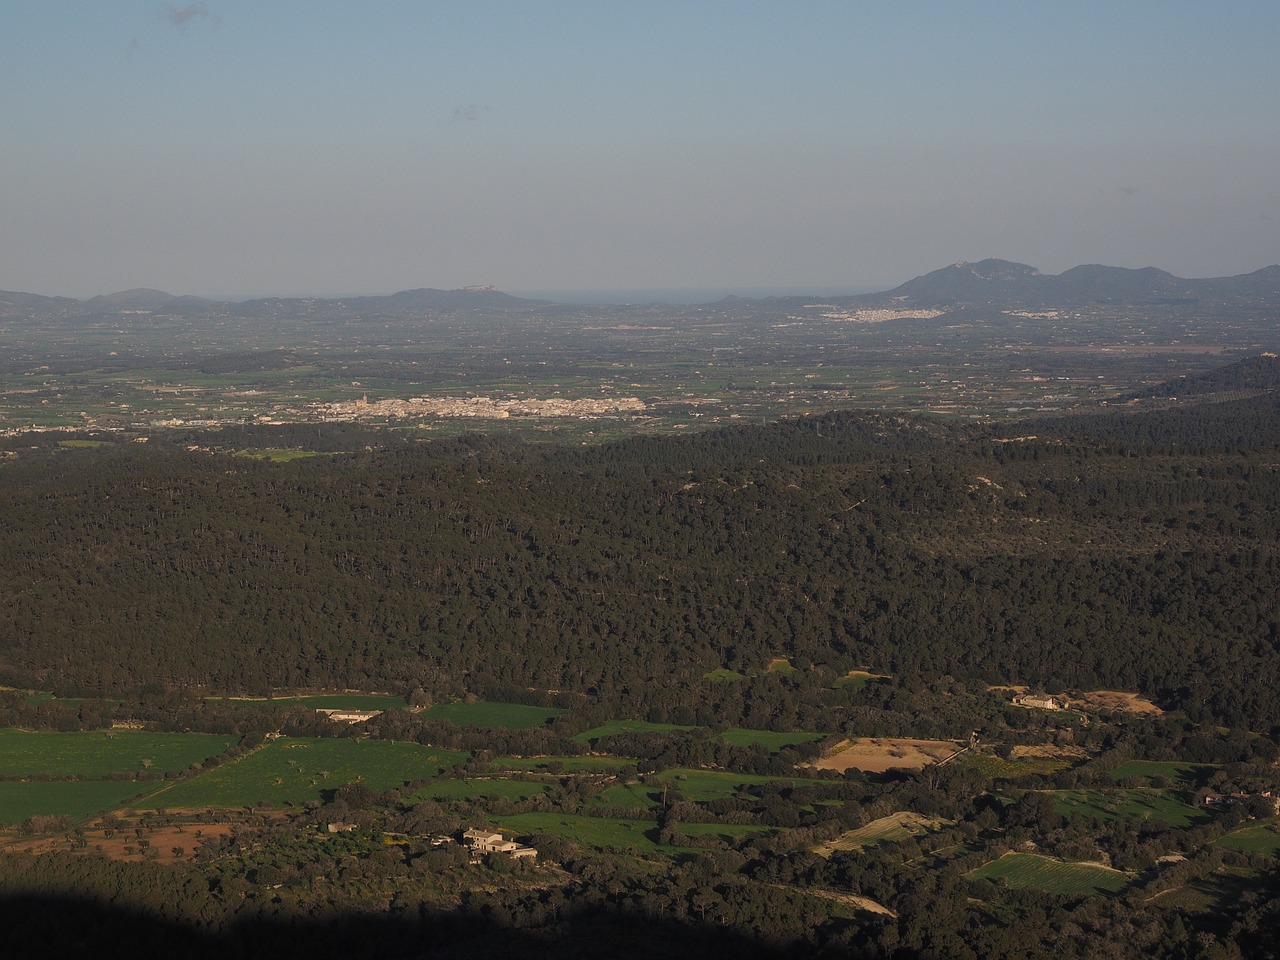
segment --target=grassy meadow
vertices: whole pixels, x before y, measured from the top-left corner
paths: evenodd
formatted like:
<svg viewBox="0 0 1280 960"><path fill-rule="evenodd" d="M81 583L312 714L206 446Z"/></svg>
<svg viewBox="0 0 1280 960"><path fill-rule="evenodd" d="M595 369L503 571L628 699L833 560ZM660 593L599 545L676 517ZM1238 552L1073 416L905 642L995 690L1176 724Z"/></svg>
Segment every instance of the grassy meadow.
<svg viewBox="0 0 1280 960"><path fill-rule="evenodd" d="M137 809L239 808L264 804L281 805L324 799L327 792L347 783L358 782L378 791L401 787L405 782L432 778L465 759L469 754L396 741L345 739L281 738L197 777L168 785L145 797L135 805Z"/></svg>
<svg viewBox="0 0 1280 960"><path fill-rule="evenodd" d="M1118 789L1105 791L1089 790L1066 790L1050 791L1056 813L1065 816L1083 816L1105 821L1110 820L1140 821L1152 819L1160 820L1174 827L1185 827L1207 822L1210 818L1208 814L1168 791L1148 789Z"/></svg>
<svg viewBox="0 0 1280 960"><path fill-rule="evenodd" d="M154 784L128 780L90 780L71 783L66 781L0 781L0 825L13 826L35 816L67 816L79 821L101 814L121 806L141 793L154 788Z"/></svg>
<svg viewBox="0 0 1280 960"><path fill-rule="evenodd" d="M518 704L477 700L471 703L460 701L433 705L424 712L427 717L460 725L486 728L509 729L532 729L546 726L549 721L565 712L559 709Z"/></svg>
<svg viewBox="0 0 1280 960"><path fill-rule="evenodd" d="M1216 846L1251 854L1261 854L1273 856L1280 852L1280 824L1270 823L1252 824L1224 835L1214 842Z"/></svg>
<svg viewBox="0 0 1280 960"><path fill-rule="evenodd" d="M1009 853L976 869L969 874L970 878L1002 881L1013 888L1026 888L1061 894L1119 893L1127 887L1130 879L1126 874L1106 867L1083 863L1069 863L1034 854Z"/></svg>
<svg viewBox="0 0 1280 960"><path fill-rule="evenodd" d="M160 733L130 730L61 732L8 729L0 729L0 774L11 777L32 777L42 775L54 778L80 778L99 779L116 774L163 773L178 772L223 752L238 741L238 737L195 733Z"/></svg>
<svg viewBox="0 0 1280 960"><path fill-rule="evenodd" d="M741 728L729 728L721 735L721 739L732 746L747 747L761 744L773 754L786 747L823 739L827 734L810 732L780 732Z"/></svg>

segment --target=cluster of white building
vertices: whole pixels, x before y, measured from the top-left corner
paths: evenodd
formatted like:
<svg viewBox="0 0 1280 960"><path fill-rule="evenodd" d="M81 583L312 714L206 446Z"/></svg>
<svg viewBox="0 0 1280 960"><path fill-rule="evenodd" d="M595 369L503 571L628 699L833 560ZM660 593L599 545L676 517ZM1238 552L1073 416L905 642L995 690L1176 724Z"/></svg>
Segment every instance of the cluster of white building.
<svg viewBox="0 0 1280 960"><path fill-rule="evenodd" d="M538 852L535 848L522 845L506 839L499 833L490 831L486 829L470 828L463 833L463 840L472 850L482 853L505 853L514 858L535 858Z"/></svg>

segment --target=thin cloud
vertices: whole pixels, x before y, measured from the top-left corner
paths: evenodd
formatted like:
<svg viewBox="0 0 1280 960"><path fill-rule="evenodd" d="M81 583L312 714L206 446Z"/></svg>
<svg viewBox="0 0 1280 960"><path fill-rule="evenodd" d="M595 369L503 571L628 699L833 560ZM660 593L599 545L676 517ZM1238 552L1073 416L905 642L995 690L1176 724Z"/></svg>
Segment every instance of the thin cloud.
<svg viewBox="0 0 1280 960"><path fill-rule="evenodd" d="M175 27L180 29L185 27L191 20L207 18L210 16L207 6L204 2L196 2L181 5L170 3L164 4L163 13L166 19Z"/></svg>

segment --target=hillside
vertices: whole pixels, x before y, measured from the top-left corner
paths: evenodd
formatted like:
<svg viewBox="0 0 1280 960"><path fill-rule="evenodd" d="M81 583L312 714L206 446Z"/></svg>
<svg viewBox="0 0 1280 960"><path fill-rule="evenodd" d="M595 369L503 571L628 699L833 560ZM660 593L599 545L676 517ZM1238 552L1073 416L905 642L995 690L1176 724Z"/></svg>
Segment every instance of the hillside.
<svg viewBox="0 0 1280 960"><path fill-rule="evenodd" d="M1155 268L1130 269L1098 265L1081 265L1057 275L1043 274L1032 266L989 258L976 263L960 262L915 278L887 292L846 299L867 305L957 308L963 306L982 306L1006 309L1041 309L1078 307L1094 305L1151 305L1185 303L1237 303L1262 301L1272 304L1280 303L1280 267L1272 266L1241 276L1201 279L1184 279Z"/></svg>
<svg viewBox="0 0 1280 960"><path fill-rule="evenodd" d="M1171 399L1192 400L1213 398L1228 394L1275 391L1280 388L1280 357L1272 353L1264 353L1197 376L1185 377L1126 395L1123 399Z"/></svg>
<svg viewBox="0 0 1280 960"><path fill-rule="evenodd" d="M1280 577L1280 478L1249 466L1280 446L1280 410L1255 403L1203 407L1194 421L1163 413L1108 415L987 431L901 417L839 414L679 438L641 438L580 450L478 438L425 444L348 432L340 453L273 464L233 455L244 447L284 445L286 434L255 428L196 440L224 450L188 451L189 438L34 452L27 437L0 471L0 680L69 690L128 688L150 683L260 692L279 687L439 688L493 695L514 687L569 690L656 707L688 697L687 684L720 667L741 670L779 655L842 672L857 668L898 675L960 675L989 684L1015 677L1052 688L1133 689L1196 714L1263 728L1280 722L1279 628L1271 587ZM295 441L325 433L308 427L288 434Z"/></svg>

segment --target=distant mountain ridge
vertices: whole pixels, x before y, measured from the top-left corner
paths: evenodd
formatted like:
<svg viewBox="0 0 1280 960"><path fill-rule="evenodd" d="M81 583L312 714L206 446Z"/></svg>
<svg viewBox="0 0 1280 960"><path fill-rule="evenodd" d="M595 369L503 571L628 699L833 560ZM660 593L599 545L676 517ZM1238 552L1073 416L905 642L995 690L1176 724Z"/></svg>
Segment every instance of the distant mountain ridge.
<svg viewBox="0 0 1280 960"><path fill-rule="evenodd" d="M1204 300L1280 299L1280 265L1269 266L1248 274L1221 278L1185 279L1152 267L1132 269L1093 264L1077 266L1058 275L1047 275L1028 265L991 258L974 263L962 261L915 278L887 292L843 299L867 304L943 308L971 305L1017 308L1073 307L1094 304L1129 304L1192 303Z"/></svg>
<svg viewBox="0 0 1280 960"><path fill-rule="evenodd" d="M912 279L886 292L821 298L825 301L863 308L921 309L949 311L969 307L1008 309L1048 309L1103 305L1145 305L1264 301L1280 306L1280 265L1272 265L1245 275L1189 280L1152 267L1132 269L1093 264L1076 266L1058 275L1043 274L1033 266L989 257L977 262L960 261ZM428 310L452 311L524 309L551 305L551 301L515 297L488 286L455 289L417 288L386 295L370 295L339 298L259 298L241 302L208 300L146 288L128 290L84 300L0 291L0 316L29 316L42 313L64 316L107 314L128 311L157 311L194 314L218 312L244 316L315 312L350 314ZM725 306L759 303L803 303L811 297L742 298L730 296L719 302Z"/></svg>
<svg viewBox="0 0 1280 960"><path fill-rule="evenodd" d="M448 290L420 288L383 296L361 296L342 298L259 298L241 302L215 300L191 296L178 296L152 288L137 288L80 300L27 293L0 291L0 316L30 316L42 314L69 317L134 312L154 312L201 315L215 313L249 316L268 314L321 312L354 314L414 310L459 310L476 309L495 310L539 306L548 302L515 297L487 286Z"/></svg>

